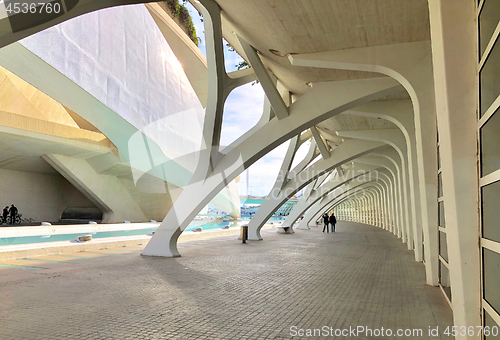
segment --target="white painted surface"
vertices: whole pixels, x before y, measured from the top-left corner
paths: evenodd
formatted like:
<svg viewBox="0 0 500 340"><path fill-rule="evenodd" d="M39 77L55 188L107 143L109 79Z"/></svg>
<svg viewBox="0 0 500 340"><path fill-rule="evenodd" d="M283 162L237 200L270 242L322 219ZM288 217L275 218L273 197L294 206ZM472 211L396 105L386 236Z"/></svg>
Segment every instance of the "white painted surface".
<svg viewBox="0 0 500 340"><path fill-rule="evenodd" d="M167 157L172 158L188 154L185 164L190 166L189 170L193 171L196 161L196 151L200 149L201 137L201 126L204 114L203 109L180 64L144 5L132 5L112 8L86 14L52 27L20 41L21 44L67 77L157 143Z"/></svg>
<svg viewBox="0 0 500 340"><path fill-rule="evenodd" d="M99 224L63 225L41 226L16 227L0 228L0 238L35 236L55 235L79 233L86 234L100 232L118 231L154 228L158 227L160 223L117 223L113 224Z"/></svg>
<svg viewBox="0 0 500 340"><path fill-rule="evenodd" d="M130 162L136 186L146 171L179 187L187 185L197 164L199 151L202 147L201 128L204 118L204 111L181 66L152 17L143 5L135 5L111 8L83 15L33 35L0 51L0 63L5 67L71 109L94 125L112 141L119 150L121 162ZM235 183L229 183L215 202L234 217L239 217L239 201ZM154 215L158 219L164 216ZM142 133L149 138L144 139Z"/></svg>

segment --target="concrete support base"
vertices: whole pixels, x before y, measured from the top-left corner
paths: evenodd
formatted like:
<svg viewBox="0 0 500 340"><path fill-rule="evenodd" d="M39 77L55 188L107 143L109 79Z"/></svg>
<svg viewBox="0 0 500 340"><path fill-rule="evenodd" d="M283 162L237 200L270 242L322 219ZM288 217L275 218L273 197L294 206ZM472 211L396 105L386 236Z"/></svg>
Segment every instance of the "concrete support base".
<svg viewBox="0 0 500 340"><path fill-rule="evenodd" d="M290 226L285 226L283 227L278 227L277 233L284 234L291 234L296 233L292 230L294 229Z"/></svg>

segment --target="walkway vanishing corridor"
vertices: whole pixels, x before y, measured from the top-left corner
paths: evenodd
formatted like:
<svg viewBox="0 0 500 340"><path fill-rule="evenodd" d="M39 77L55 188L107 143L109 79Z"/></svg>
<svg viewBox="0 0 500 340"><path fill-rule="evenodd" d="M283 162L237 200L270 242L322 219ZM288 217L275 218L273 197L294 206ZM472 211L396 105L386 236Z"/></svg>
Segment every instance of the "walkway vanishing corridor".
<svg viewBox="0 0 500 340"><path fill-rule="evenodd" d="M31 267L46 269L35 270L1 267L0 272L0 339L275 339L290 338L300 329L312 329L327 326L336 329L363 326L373 329L423 329L423 339L436 339L427 335L429 327L443 331L451 324L451 311L438 288L425 286L424 265L414 261L413 253L393 235L381 229L361 224L340 222L335 233L325 234L318 228L298 231L294 234L276 234L274 229L263 231L264 240L241 244L234 237L180 244L181 258L140 257L138 249L127 248L91 253L74 253L67 256L52 256L33 261ZM384 339L388 337L371 337L361 334L356 337L336 337L340 339ZM411 337L392 337L392 339L411 339Z"/></svg>

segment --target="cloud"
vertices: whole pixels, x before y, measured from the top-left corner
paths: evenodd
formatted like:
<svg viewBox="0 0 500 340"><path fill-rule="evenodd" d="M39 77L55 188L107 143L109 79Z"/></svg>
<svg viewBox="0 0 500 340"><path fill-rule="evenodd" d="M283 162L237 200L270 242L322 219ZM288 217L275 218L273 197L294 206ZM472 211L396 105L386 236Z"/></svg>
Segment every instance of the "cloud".
<svg viewBox="0 0 500 340"><path fill-rule="evenodd" d="M234 90L228 97L225 105L221 138L221 145L227 146L237 139L253 127L259 120L263 112L264 96L264 92L259 84L252 85L246 84ZM249 194L260 196L266 196L272 188L278 174L283 159L287 149L288 141L270 152L250 167L249 171L250 175L250 187L247 194L246 172L242 173L238 185L238 190L241 196Z"/></svg>
<svg viewBox="0 0 500 340"><path fill-rule="evenodd" d="M289 140L273 150L256 162L247 170L250 174L250 194L257 196L266 196L272 189L278 175L284 157L288 148ZM240 194L246 194L246 177L242 176L242 180L244 177L244 182L245 188L239 188Z"/></svg>
<svg viewBox="0 0 500 340"><path fill-rule="evenodd" d="M253 85L247 84L237 88L231 92L227 99L225 104L221 137L221 145L227 146L228 145L246 132L258 122L263 112L264 96L264 92L259 84Z"/></svg>

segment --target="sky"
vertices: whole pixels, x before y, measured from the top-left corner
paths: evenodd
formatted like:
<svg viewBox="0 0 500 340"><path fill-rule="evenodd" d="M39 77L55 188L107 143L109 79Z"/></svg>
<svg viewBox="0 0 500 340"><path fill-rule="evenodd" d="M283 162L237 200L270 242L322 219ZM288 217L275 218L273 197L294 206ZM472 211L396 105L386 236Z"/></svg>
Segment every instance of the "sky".
<svg viewBox="0 0 500 340"><path fill-rule="evenodd" d="M237 88L231 92L227 99L225 104L221 137L221 145L225 147L242 135L257 123L263 113L264 92L260 84L247 84ZM267 154L241 174L238 184L238 190L240 195L266 196L271 190L276 179L288 147L289 142L287 141ZM186 2L186 6L190 12L196 30L197 36L201 38L199 45L200 50L206 55L204 31L204 26L200 16L197 11L189 2ZM232 52L225 46L225 63L227 72L231 72L236 70L236 65L243 60L236 52ZM302 159L307 151L307 146L300 148L294 161L293 166ZM247 193L247 171L249 171L249 189Z"/></svg>

